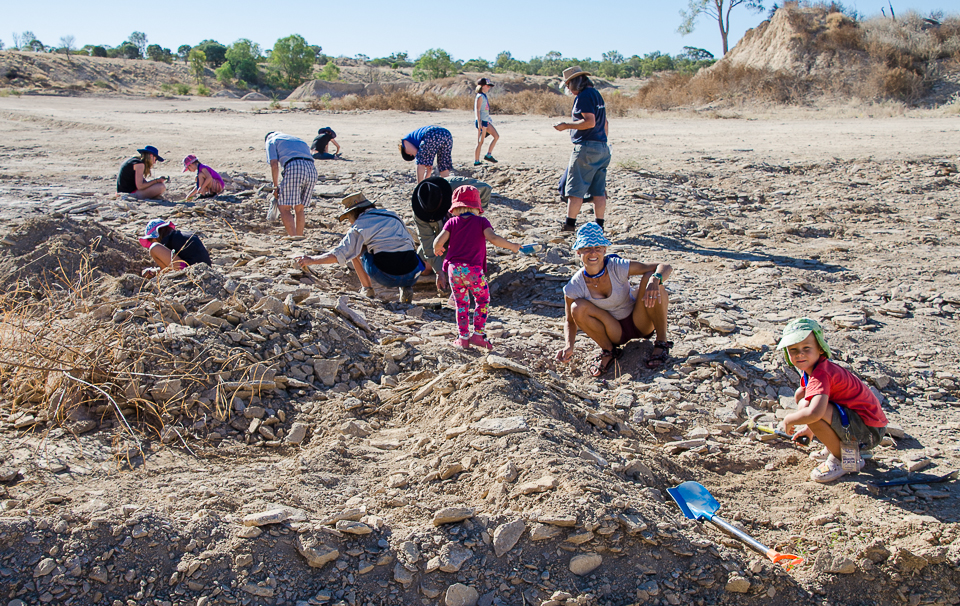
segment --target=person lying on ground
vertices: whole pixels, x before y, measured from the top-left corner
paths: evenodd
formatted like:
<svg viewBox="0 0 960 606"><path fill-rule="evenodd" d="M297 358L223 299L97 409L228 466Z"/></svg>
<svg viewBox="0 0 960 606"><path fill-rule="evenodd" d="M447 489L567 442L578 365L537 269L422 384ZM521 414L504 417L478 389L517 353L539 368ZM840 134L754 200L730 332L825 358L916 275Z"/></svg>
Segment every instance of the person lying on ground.
<svg viewBox="0 0 960 606"><path fill-rule="evenodd" d="M417 252L426 265L424 274L435 273L437 290L444 296L450 293L446 275L442 268L444 258L434 255L434 240L443 228L444 223L450 218L448 212L451 205L453 189L463 185L470 185L476 188L480 194L481 208L485 209L490 199L492 188L487 183L467 177L452 176L445 179L441 177L431 177L417 184L412 194L412 207L414 214L414 220L420 242Z"/></svg>
<svg viewBox="0 0 960 606"><path fill-rule="evenodd" d="M153 219L147 225L139 241L149 252L157 267L143 269L142 275L147 278L152 278L161 271L182 269L190 265L201 263L212 265L209 254L201 240L195 233L178 231L175 226L170 220Z"/></svg>
<svg viewBox="0 0 960 606"><path fill-rule="evenodd" d="M323 127L318 130L318 135L313 141L311 147L314 159L323 160L333 160L339 158L341 154L341 147L336 139L337 135L330 127ZM328 147L332 143L336 148L336 154L329 153Z"/></svg>
<svg viewBox="0 0 960 606"><path fill-rule="evenodd" d="M196 155L190 154L184 158L183 162L184 166L183 172L197 172L196 184L194 190L186 197L185 201L191 201L194 197L203 198L208 198L220 194L224 189L224 183L222 177L212 168L201 163Z"/></svg>
<svg viewBox="0 0 960 606"><path fill-rule="evenodd" d="M576 95L572 110L572 122L557 122L554 126L557 131L570 130L574 148L568 163L568 176L564 192L568 204L566 221L561 227L562 232L575 232L576 220L585 197L591 196L597 224L603 227L606 203L606 173L612 156L607 141L609 126L606 116L604 100L589 78L589 72L585 72L578 66L573 66L563 71L564 85L571 94Z"/></svg>
<svg viewBox="0 0 960 606"><path fill-rule="evenodd" d="M351 260L361 285L360 294L371 298L375 296L373 281L390 288L399 287L399 299L401 303L412 303L413 287L425 267L416 252L413 239L399 215L389 210L379 209L361 193L353 193L341 200L345 211L337 218L341 221L348 220L351 227L337 246L321 256L298 256L295 260L302 267L314 264L345 264Z"/></svg>
<svg viewBox="0 0 960 606"><path fill-rule="evenodd" d="M624 259L606 252L611 243L605 236L601 227L592 221L578 228L573 248L584 265L563 288L565 300L565 323L564 330L566 347L557 353L557 360L567 363L572 357L578 328L583 330L601 349L589 369L594 377L602 376L622 355L621 346L633 339L648 339L656 333L652 354L646 363L647 368L659 368L666 364L673 343L667 340L668 293L662 285L672 273L672 267L664 263L644 263ZM629 281L629 276L641 276L639 288L634 291Z"/></svg>
<svg viewBox="0 0 960 606"><path fill-rule="evenodd" d="M298 138L279 132L269 132L265 137L265 147L274 187L274 195L279 207L280 217L288 236L303 236L305 225L305 210L309 204L317 181L318 175L310 149L306 142Z"/></svg>
<svg viewBox="0 0 960 606"><path fill-rule="evenodd" d="M149 145L137 150L139 157L131 157L122 163L118 173L117 182L117 192L121 194L129 194L139 199L161 199L166 190L166 184L170 179L164 176L147 181L156 163L164 162L156 147Z"/></svg>
<svg viewBox="0 0 960 606"><path fill-rule="evenodd" d="M861 379L848 370L829 361L832 355L820 326L816 321L808 318L797 318L787 324L777 348L783 351L786 362L800 372L801 384L794 394L798 409L788 415L778 424L778 429L793 436L795 441L804 436L816 436L825 446L826 460L811 471L810 480L823 483L830 482L848 473L858 473L865 465L859 449L872 449L879 445L886 431L887 419L876 396ZM793 435L793 429L802 425L802 430Z"/></svg>
<svg viewBox="0 0 960 606"><path fill-rule="evenodd" d="M439 175L446 178L453 168L452 157L453 140L450 131L439 126L429 125L416 130L408 134L400 141L399 148L402 158L406 161L416 160L418 183L431 176L435 158Z"/></svg>
<svg viewBox="0 0 960 606"><path fill-rule="evenodd" d="M496 234L489 221L480 216L483 212L479 193L476 188L468 185L459 187L452 193L452 202L449 212L453 216L444 226L434 243L434 254L438 257L445 256L442 269L446 272L456 302L459 336L453 343L455 347L466 348L474 345L490 350L493 346L486 337L484 330L487 318L487 307L490 297L486 274L486 246L487 242L499 247L509 249L516 253L520 252L520 246ZM473 334L470 334L469 311L469 300L472 293L475 302Z"/></svg>

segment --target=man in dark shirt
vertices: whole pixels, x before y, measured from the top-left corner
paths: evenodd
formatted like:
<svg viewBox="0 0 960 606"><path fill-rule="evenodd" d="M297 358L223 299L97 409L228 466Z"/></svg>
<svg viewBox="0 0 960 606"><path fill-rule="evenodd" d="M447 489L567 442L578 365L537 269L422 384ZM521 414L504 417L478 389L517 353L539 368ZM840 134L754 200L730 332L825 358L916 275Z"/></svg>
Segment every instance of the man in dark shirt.
<svg viewBox="0 0 960 606"><path fill-rule="evenodd" d="M341 153L341 149L339 144L336 140L336 134L330 127L324 127L318 130L318 135L314 140L311 147L314 152L313 157L319 160L324 160L337 159ZM336 148L336 154L332 154L327 151L331 142Z"/></svg>
<svg viewBox="0 0 960 606"><path fill-rule="evenodd" d="M562 227L562 232L575 232L576 219L585 197L592 196L596 221L603 228L606 202L606 174L611 158L610 150L607 144L608 122L606 116L604 100L588 77L589 73L584 71L577 65L563 71L564 86L576 97L573 105L571 122L559 122L553 126L558 131L571 130L571 140L575 147L568 163L565 193L568 204L566 220Z"/></svg>
<svg viewBox="0 0 960 606"><path fill-rule="evenodd" d="M185 233L178 230L172 222L159 219L149 221L143 236L138 239L144 247L149 249L152 259L157 263L158 267L148 268L143 271L144 277L151 278L161 271L169 268L178 269L199 263L212 264L209 253L198 236L190 232Z"/></svg>

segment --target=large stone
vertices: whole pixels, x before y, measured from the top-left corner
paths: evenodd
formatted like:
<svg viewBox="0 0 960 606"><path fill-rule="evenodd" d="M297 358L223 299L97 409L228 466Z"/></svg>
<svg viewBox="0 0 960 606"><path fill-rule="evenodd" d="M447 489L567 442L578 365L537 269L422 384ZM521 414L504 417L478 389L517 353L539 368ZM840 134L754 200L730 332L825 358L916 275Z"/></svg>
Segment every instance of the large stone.
<svg viewBox="0 0 960 606"><path fill-rule="evenodd" d="M521 519L499 525L494 531L493 538L494 549L497 557L501 557L513 548L519 540L526 527L525 522Z"/></svg>
<svg viewBox="0 0 960 606"><path fill-rule="evenodd" d="M44 558L36 565L33 575L35 577L42 577L48 575L56 569L56 562L51 558Z"/></svg>
<svg viewBox="0 0 960 606"><path fill-rule="evenodd" d="M748 592L751 586L750 580L738 574L732 574L729 578L724 590L729 592L742 594Z"/></svg>
<svg viewBox="0 0 960 606"><path fill-rule="evenodd" d="M289 510L281 508L252 514L250 514L244 517L243 522L244 526L262 526L270 524L274 524L284 522L289 516Z"/></svg>
<svg viewBox="0 0 960 606"><path fill-rule="evenodd" d="M489 435L497 437L519 432L527 431L529 428L523 416L515 416L517 417L497 418L492 418L484 419L473 424L472 427L478 431L481 435Z"/></svg>
<svg viewBox="0 0 960 606"><path fill-rule="evenodd" d="M535 480L518 485L518 489L521 494L530 494L544 492L556 488L558 484L556 478L549 476L545 476Z"/></svg>
<svg viewBox="0 0 960 606"><path fill-rule="evenodd" d="M517 363L510 359L492 354L488 354L484 361L488 367L496 369L506 369L526 376L530 376L531 372L529 368Z"/></svg>
<svg viewBox="0 0 960 606"><path fill-rule="evenodd" d="M475 512L474 508L464 507L445 507L435 512L432 520L433 526L439 526L445 524L456 523L474 516Z"/></svg>
<svg viewBox="0 0 960 606"><path fill-rule="evenodd" d="M583 576L589 574L599 567L602 563L603 559L601 555L596 553L588 553L575 556L570 559L569 568L572 573L579 576Z"/></svg>
<svg viewBox="0 0 960 606"><path fill-rule="evenodd" d="M332 561L336 560L340 554L338 550L321 543L310 537L303 535L297 535L295 542L295 546L298 552L306 559L309 566L319 568Z"/></svg>
<svg viewBox="0 0 960 606"><path fill-rule="evenodd" d="M323 383L327 387L333 386L336 382L339 372L341 362L339 360L327 359L319 359L315 358L313 361L314 373Z"/></svg>
<svg viewBox="0 0 960 606"><path fill-rule="evenodd" d="M857 567L853 560L844 556L837 556L832 559L826 572L837 574L852 574L857 571Z"/></svg>
<svg viewBox="0 0 960 606"><path fill-rule="evenodd" d="M547 524L536 524L531 527L529 538L532 541L541 541L553 539L560 535L563 531L558 527Z"/></svg>
<svg viewBox="0 0 960 606"><path fill-rule="evenodd" d="M400 583L405 587L409 587L414 580L413 573L409 570L401 563L397 562L394 567L394 580Z"/></svg>
<svg viewBox="0 0 960 606"><path fill-rule="evenodd" d="M479 598L478 591L472 587L458 583L448 586L444 599L445 606L476 606Z"/></svg>
<svg viewBox="0 0 960 606"><path fill-rule="evenodd" d="M340 426L339 430L341 434L357 437L367 437L372 433L372 429L366 421L353 419L345 422Z"/></svg>
<svg viewBox="0 0 960 606"><path fill-rule="evenodd" d="M459 572L463 565L473 556L473 552L457 543L447 543L441 549L438 555L439 563L439 570L450 573Z"/></svg>
<svg viewBox="0 0 960 606"><path fill-rule="evenodd" d="M301 422L294 422L290 430L285 439L288 443L296 445L301 444L308 434L309 428L308 424Z"/></svg>
<svg viewBox="0 0 960 606"><path fill-rule="evenodd" d="M369 526L361 522L345 520L340 520L336 522L335 528L339 531L350 534L361 535L369 534L374 530Z"/></svg>

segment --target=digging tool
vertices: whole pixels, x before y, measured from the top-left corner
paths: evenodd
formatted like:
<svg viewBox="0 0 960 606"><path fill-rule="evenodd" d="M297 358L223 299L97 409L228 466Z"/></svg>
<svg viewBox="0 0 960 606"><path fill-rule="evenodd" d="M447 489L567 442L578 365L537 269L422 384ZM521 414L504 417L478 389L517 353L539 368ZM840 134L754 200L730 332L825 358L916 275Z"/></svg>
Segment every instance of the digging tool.
<svg viewBox="0 0 960 606"><path fill-rule="evenodd" d="M542 243L535 243L521 246L519 253L526 255L532 255L541 252L546 246Z"/></svg>
<svg viewBox="0 0 960 606"><path fill-rule="evenodd" d="M960 470L954 470L941 476L931 476L927 475L921 476L907 476L887 481L873 481L869 482L870 485L879 488L920 484L933 484L946 482L956 479L960 474Z"/></svg>
<svg viewBox="0 0 960 606"><path fill-rule="evenodd" d="M689 519L699 520L704 519L747 545L759 553L788 570L795 566L802 564L803 559L793 554L784 554L767 547L746 533L737 528L716 514L720 507L718 503L705 487L697 482L687 481L674 488L667 489L667 491L680 508L684 515Z"/></svg>
<svg viewBox="0 0 960 606"><path fill-rule="evenodd" d="M756 422L762 414L758 415L755 415L748 420L746 424L746 429L752 430L755 429L762 432L775 435L793 441L793 436L771 427L760 425ZM810 443L810 438L807 436L803 436L795 441L804 446L808 446Z"/></svg>

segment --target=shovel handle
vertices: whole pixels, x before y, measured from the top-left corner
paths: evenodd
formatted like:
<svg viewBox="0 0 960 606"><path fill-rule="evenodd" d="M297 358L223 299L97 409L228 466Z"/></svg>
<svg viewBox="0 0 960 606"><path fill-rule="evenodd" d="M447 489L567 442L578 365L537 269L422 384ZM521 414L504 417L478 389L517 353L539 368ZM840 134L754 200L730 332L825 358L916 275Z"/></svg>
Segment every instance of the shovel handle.
<svg viewBox="0 0 960 606"><path fill-rule="evenodd" d="M782 554L764 545L746 533L737 528L719 516L713 515L708 521L729 534L733 536L772 561L788 569L793 567L802 563L804 559L792 554Z"/></svg>

